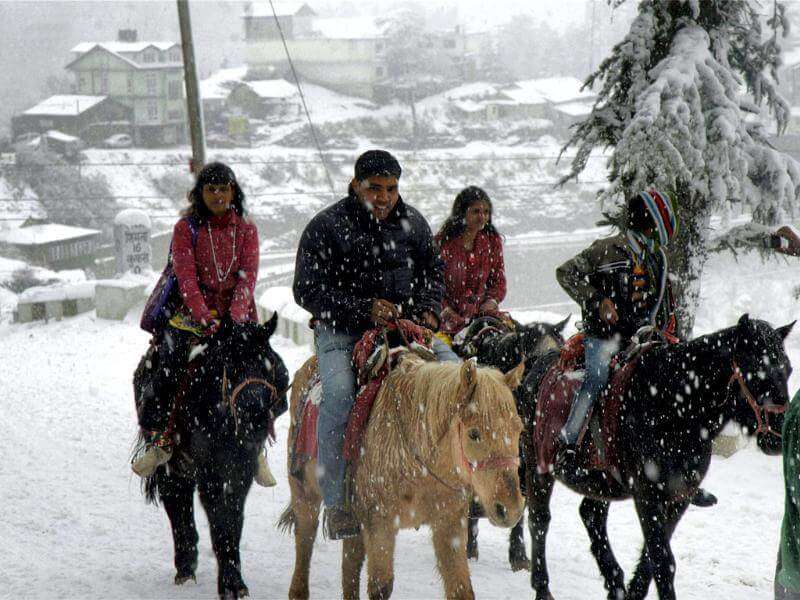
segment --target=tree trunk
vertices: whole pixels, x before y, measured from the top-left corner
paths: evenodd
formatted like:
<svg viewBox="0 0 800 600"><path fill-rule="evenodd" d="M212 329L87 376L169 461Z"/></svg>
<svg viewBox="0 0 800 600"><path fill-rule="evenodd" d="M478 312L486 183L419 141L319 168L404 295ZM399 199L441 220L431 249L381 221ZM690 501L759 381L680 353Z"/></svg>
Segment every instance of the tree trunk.
<svg viewBox="0 0 800 600"><path fill-rule="evenodd" d="M707 242L709 219L705 198L688 191L676 193L676 202L679 222L677 235L670 244L670 272L675 299L678 325L678 334L681 339L691 339L695 321L695 316L699 301L701 286L701 278L708 255Z"/></svg>

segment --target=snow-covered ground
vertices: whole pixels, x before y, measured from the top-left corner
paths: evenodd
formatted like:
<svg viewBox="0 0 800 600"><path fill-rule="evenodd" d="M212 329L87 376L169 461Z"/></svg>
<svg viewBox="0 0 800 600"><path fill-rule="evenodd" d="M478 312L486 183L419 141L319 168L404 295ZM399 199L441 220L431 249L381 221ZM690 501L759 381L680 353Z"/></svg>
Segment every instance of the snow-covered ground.
<svg viewBox="0 0 800 600"><path fill-rule="evenodd" d="M144 504L127 463L136 425L129 379L148 337L137 328L135 310L125 322L102 321L90 313L58 322L0 326L0 507L0 571L3 575L0 597L61 598L214 598L216 591L216 568L204 515L198 504L200 559L197 584L173 586L172 545L168 521L163 511ZM770 598L783 498L780 459L763 456L751 445L728 459L715 458L704 485L720 497L720 505L710 509L690 508L674 536L678 597L697 600ZM729 256L711 259L698 328L705 331L731 324L745 310L781 325L798 312L792 282L800 282L800 263L779 261L762 264L757 257L744 257L738 265ZM255 598L280 598L286 595L294 561L293 540L273 527L288 498L285 464L286 417L278 426L279 443L272 449L271 462L280 483L272 490L254 487L248 500L242 551L244 576ZM557 485L552 504L553 514L548 551L553 593L558 599L576 600L605 597L598 571L588 550L588 538L577 516L579 497ZM470 564L477 596L485 598L530 597L528 573L512 573L507 566L506 532L481 524L479 561ZM427 530L402 532L397 548L395 598L438 598L442 592ZM642 539L631 502L612 506L609 529L614 549L627 572L632 571ZM335 598L339 592L339 544L319 538L312 569L312 595L317 598ZM309 350L278 338L275 345L293 371L307 355ZM800 331L789 339L789 352L796 365L800 359Z"/></svg>

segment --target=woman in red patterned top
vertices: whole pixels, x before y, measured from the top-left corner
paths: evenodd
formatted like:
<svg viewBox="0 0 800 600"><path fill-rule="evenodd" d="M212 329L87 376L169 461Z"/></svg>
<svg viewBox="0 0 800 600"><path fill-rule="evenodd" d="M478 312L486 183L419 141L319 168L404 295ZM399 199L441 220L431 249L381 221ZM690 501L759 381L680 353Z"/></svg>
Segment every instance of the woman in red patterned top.
<svg viewBox="0 0 800 600"><path fill-rule="evenodd" d="M442 304L441 331L452 337L462 329L477 315L496 312L506 293L506 282L503 255L502 238L492 223L492 203L485 191L475 186L470 186L461 191L455 199L450 217L445 221L436 237L445 265L445 294Z"/></svg>
<svg viewBox="0 0 800 600"><path fill-rule="evenodd" d="M158 356L158 371L142 392L139 420L142 428L148 433L150 444L144 455L133 463L134 471L143 476L152 473L156 467L168 461L171 455L171 439L166 431L173 406L179 376L185 366L191 342L212 334L219 328L220 320L227 315L235 322L254 322L258 320L254 297L259 261L259 245L256 225L246 216L244 195L232 170L222 163L210 163L201 170L194 187L188 194L189 206L174 227L171 248L172 263L180 292L180 304L164 330L155 337Z"/></svg>

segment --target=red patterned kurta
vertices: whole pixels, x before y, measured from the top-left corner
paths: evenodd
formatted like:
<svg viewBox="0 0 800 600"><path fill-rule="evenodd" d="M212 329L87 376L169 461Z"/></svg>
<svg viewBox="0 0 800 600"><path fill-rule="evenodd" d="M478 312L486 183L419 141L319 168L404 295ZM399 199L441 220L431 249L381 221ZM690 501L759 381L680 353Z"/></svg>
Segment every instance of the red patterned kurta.
<svg viewBox="0 0 800 600"><path fill-rule="evenodd" d="M182 218L174 227L172 244L173 267L179 283L182 299L192 318L197 322L210 321L212 308L221 316L229 313L232 319L238 322L258 321L254 298L254 290L258 272L259 258L258 232L255 224L238 216L231 210L224 215L210 217L207 222L198 227L196 246L192 248L191 233L187 220ZM220 281L214 262L214 256L222 276Z"/></svg>
<svg viewBox="0 0 800 600"><path fill-rule="evenodd" d="M443 309L448 307L459 316L442 320L441 329L450 336L461 330L479 311L480 306L491 298L499 304L506 296L506 286L502 242L500 236L481 231L477 235L474 241L472 250L465 249L461 238L453 238L441 244L441 252L445 265L445 294L442 304Z"/></svg>

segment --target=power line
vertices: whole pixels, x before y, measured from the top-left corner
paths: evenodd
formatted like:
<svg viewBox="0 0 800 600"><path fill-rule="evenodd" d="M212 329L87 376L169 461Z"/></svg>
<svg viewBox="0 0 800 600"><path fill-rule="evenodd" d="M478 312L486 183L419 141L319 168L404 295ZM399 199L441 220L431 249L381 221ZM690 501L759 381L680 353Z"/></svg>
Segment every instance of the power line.
<svg viewBox="0 0 800 600"><path fill-rule="evenodd" d="M294 78L308 122L313 139L318 151L328 182L332 196L335 198L336 194L332 179L324 159L324 154L317 136L316 130L313 124L303 91L287 45L285 37L272 0L269 0L276 25L278 29L288 62Z"/></svg>

